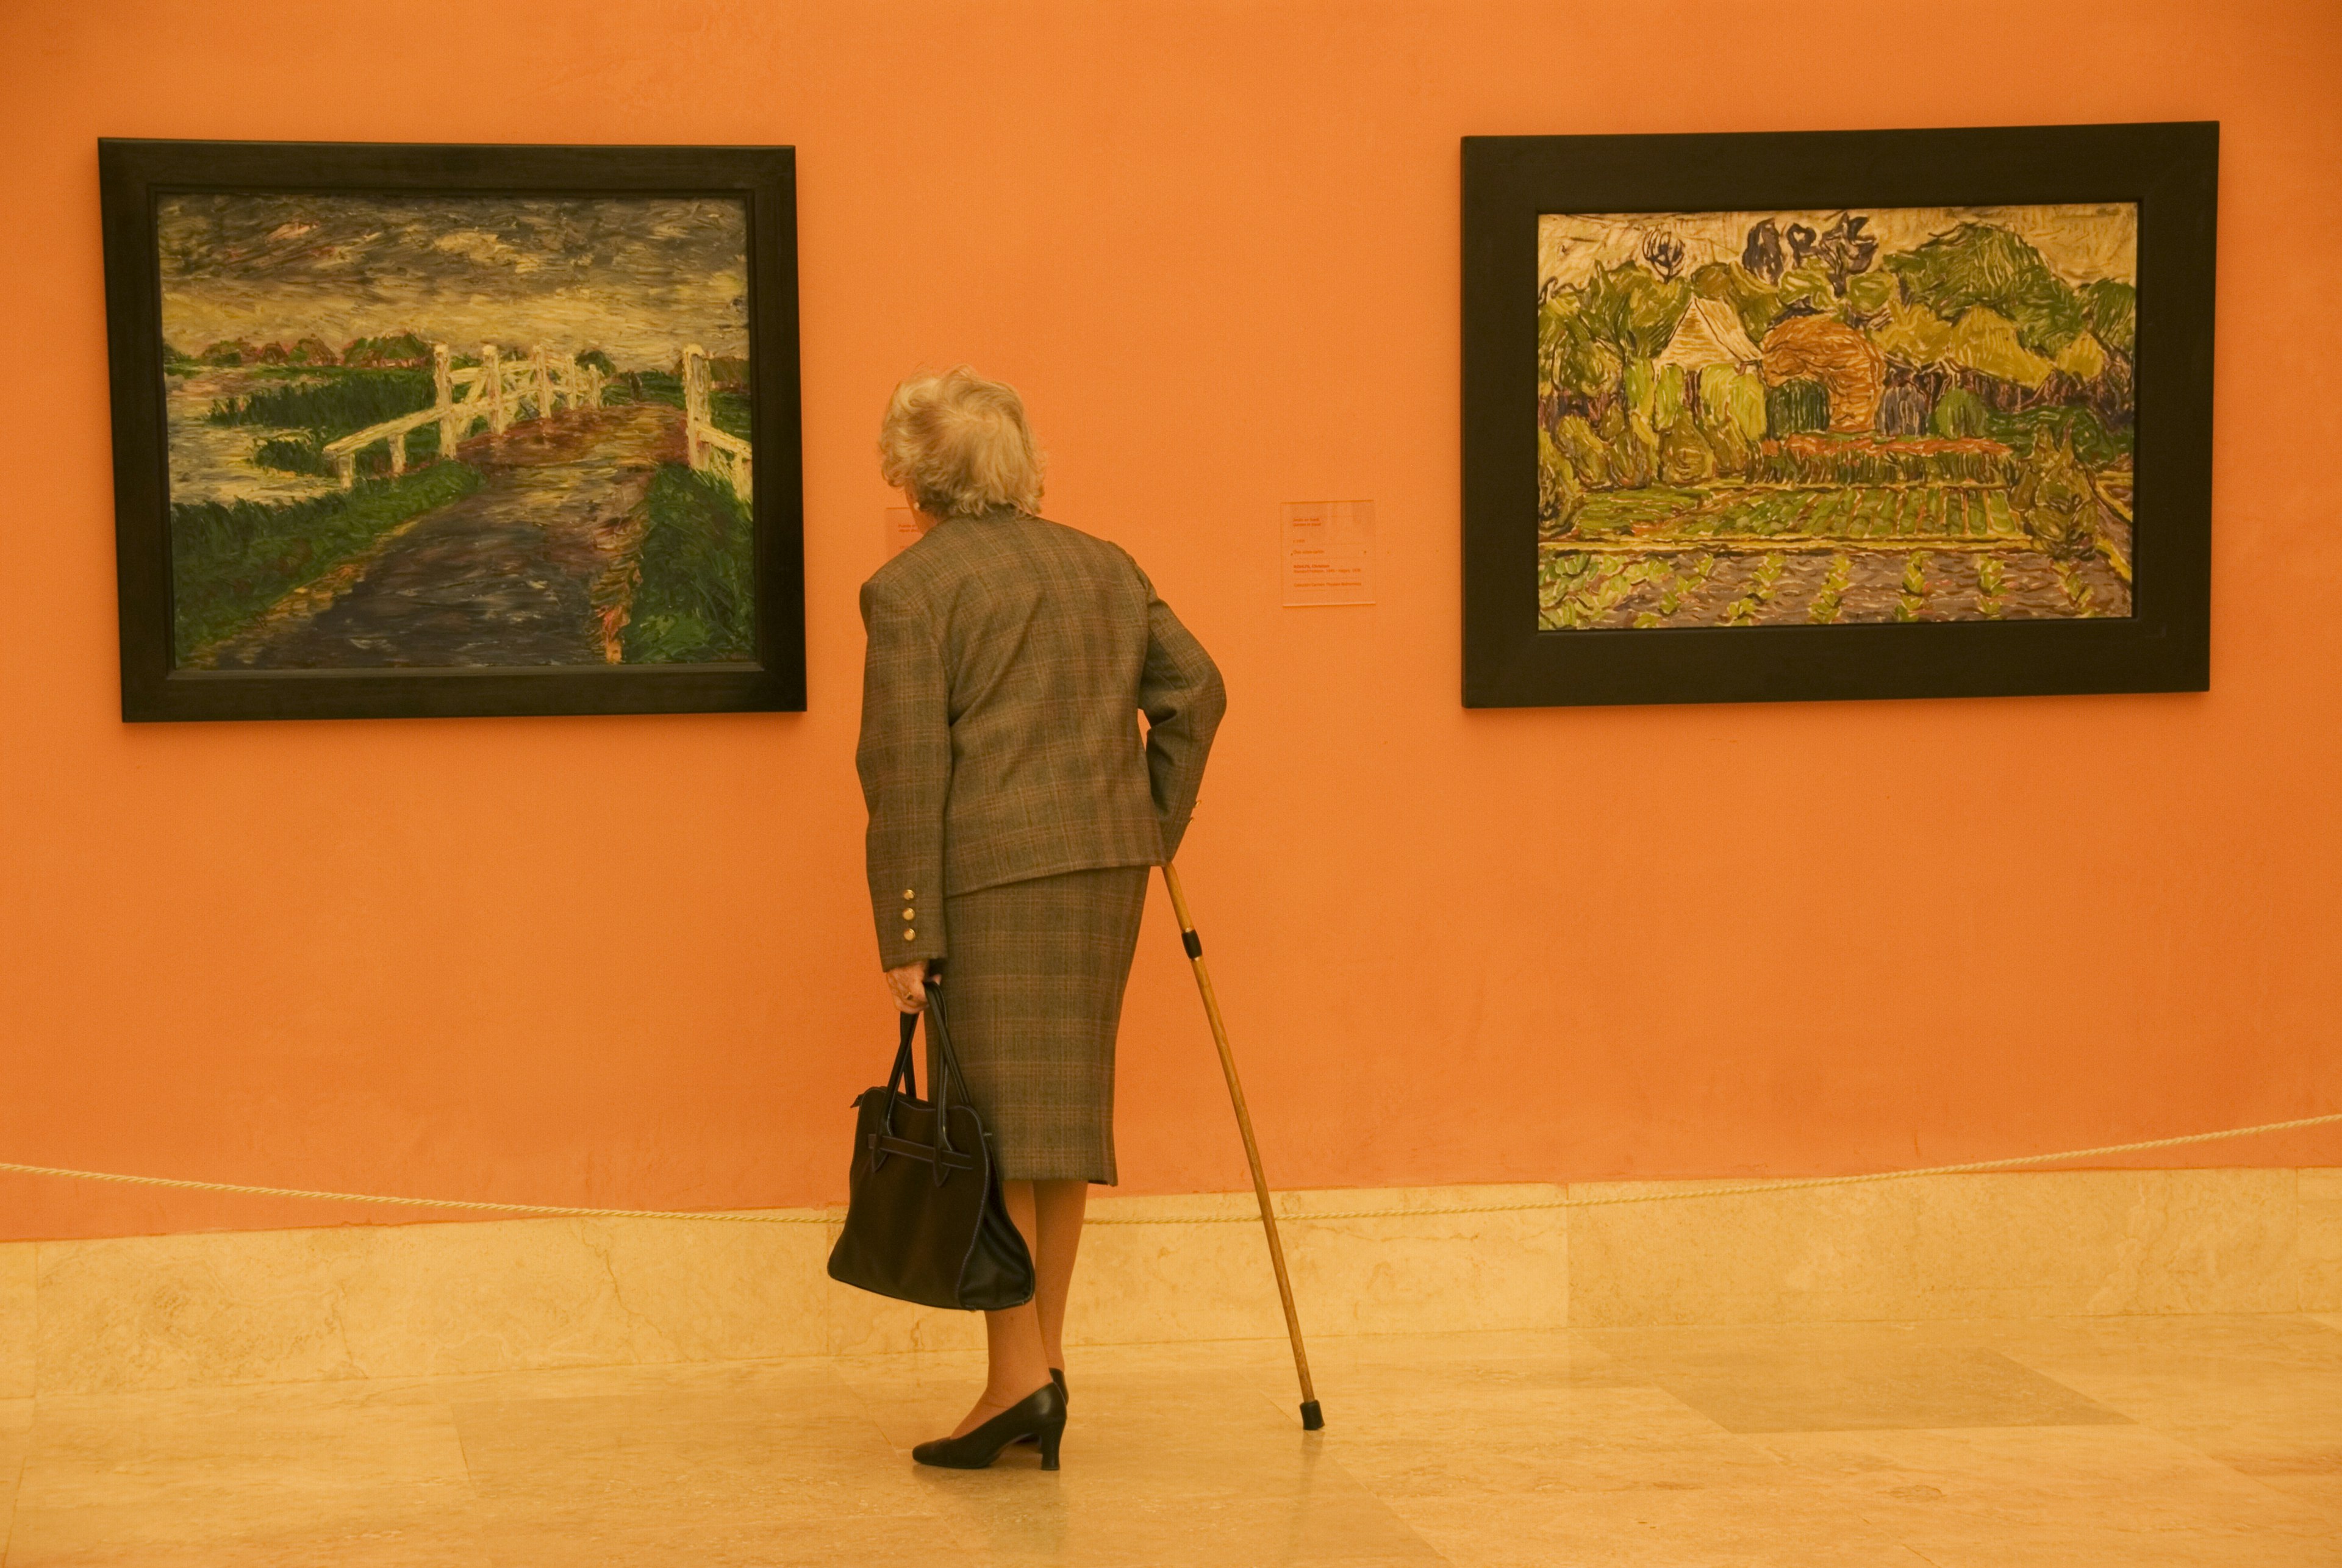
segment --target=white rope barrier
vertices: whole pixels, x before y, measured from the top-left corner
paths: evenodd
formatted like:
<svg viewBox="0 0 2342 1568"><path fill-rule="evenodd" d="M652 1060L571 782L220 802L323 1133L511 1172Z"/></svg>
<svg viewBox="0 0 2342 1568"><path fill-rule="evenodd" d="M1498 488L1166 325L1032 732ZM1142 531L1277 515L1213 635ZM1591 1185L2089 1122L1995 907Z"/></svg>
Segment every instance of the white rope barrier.
<svg viewBox="0 0 2342 1568"><path fill-rule="evenodd" d="M562 1206L305 1190L45 1167L0 1161L0 1171L64 1178L189 1190L314 1200L491 1212L553 1217L629 1218L787 1223L825 1223L829 1218L825 1214L769 1214L694 1211L679 1212Z"/></svg>
<svg viewBox="0 0 2342 1568"><path fill-rule="evenodd" d="M1297 1213L1278 1203L1278 1219L1289 1223L1540 1211L1768 1193L1986 1172L2232 1139L2342 1123L2342 1112L2282 1122L2092 1148L1880 1173L1556 1199L1505 1204L1439 1206ZM834 1213L776 1213L646 1210L547 1205L307 1190L67 1169L0 1162L0 1172L87 1181L248 1195L558 1217L610 1218L769 1223L828 1223ZM1259 1223L1258 1213L1096 1217L1086 1223L1095 1225Z"/></svg>
<svg viewBox="0 0 2342 1568"><path fill-rule="evenodd" d="M2278 1123L2087 1149L1896 1171L1827 1177L1769 1181L1724 1186L1616 1193L1500 1204L1327 1212L1291 1212L1279 1204L1278 1218L1294 1223L1438 1214L1507 1213L1680 1201L1872 1183L1940 1175L1971 1174L2230 1139L2342 1122L2342 1112ZM1087 1223L1222 1223L1257 1219L1256 1214L1196 1216L1174 1222L1164 1218L1090 1220Z"/></svg>

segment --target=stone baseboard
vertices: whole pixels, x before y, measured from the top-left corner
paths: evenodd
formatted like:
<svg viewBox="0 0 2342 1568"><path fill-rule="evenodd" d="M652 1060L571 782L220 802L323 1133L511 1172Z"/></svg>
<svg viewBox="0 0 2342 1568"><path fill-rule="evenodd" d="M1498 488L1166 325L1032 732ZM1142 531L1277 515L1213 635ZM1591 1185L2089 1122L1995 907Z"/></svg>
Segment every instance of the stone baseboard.
<svg viewBox="0 0 2342 1568"><path fill-rule="evenodd" d="M1286 1243L1304 1329L1314 1336L1455 1330L2342 1310L2342 1169L2201 1169L1993 1174L1689 1201L1498 1213L1503 1205L1643 1193L1709 1183L1607 1183L1316 1191L1285 1193ZM791 1224L542 1219L0 1243L0 1396L412 1376L580 1365L646 1364L978 1347L982 1327L974 1315L917 1310L834 1284L824 1272L836 1214L801 1210ZM1097 1198L1082 1262L1070 1316L1076 1343L1126 1343L1281 1336L1282 1322L1261 1236L1248 1193ZM1312 1219L1364 1209L1410 1210L1393 1217Z"/></svg>

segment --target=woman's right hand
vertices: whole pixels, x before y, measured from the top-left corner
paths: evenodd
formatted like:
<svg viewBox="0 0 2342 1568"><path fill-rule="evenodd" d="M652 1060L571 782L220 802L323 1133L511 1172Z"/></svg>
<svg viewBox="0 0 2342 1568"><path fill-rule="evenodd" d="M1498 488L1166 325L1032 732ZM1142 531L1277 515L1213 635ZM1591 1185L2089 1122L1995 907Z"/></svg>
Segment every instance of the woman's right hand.
<svg viewBox="0 0 2342 1568"><path fill-rule="evenodd" d="M887 971L884 976L895 1002L901 1012L912 1014L922 1012L926 1006L925 988L929 961L922 960Z"/></svg>

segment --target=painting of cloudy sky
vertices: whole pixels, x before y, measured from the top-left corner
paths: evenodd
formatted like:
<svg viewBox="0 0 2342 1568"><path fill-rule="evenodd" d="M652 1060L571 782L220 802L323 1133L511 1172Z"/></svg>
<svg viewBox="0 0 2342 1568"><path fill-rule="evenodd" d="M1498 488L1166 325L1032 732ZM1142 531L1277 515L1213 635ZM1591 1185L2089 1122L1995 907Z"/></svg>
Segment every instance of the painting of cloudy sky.
<svg viewBox="0 0 2342 1568"><path fill-rule="evenodd" d="M165 197L157 214L165 339L189 354L218 340L316 338L330 344L409 332L464 344L542 341L599 346L619 364L668 368L683 341L696 341L716 355L746 352L746 215L738 201L681 198L414 197L195 195Z"/></svg>

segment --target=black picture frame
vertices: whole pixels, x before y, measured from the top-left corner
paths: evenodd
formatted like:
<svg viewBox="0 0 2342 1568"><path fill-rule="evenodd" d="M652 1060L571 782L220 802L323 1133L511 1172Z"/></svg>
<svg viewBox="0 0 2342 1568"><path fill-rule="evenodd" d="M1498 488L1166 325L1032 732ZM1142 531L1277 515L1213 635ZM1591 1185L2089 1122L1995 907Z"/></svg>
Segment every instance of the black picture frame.
<svg viewBox="0 0 2342 1568"><path fill-rule="evenodd" d="M446 145L101 139L98 147L114 442L122 713L125 721L424 717L803 710L806 699L801 422L794 148L782 146ZM659 195L736 198L746 210L756 614L753 661L705 664L260 670L178 669L174 663L169 488L157 201L180 193L573 196Z"/></svg>
<svg viewBox="0 0 2342 1568"><path fill-rule="evenodd" d="M1466 137L1462 144L1463 702L1479 707L2188 691L2208 689L2213 312L2218 133L2217 122L1799 133ZM1680 212L2046 205L2089 202L2137 203L2137 458L2133 614L2121 618L1539 631L1537 587L1537 217L1543 213Z"/></svg>

